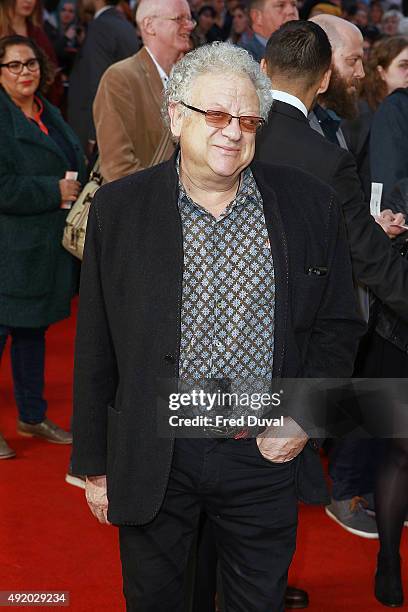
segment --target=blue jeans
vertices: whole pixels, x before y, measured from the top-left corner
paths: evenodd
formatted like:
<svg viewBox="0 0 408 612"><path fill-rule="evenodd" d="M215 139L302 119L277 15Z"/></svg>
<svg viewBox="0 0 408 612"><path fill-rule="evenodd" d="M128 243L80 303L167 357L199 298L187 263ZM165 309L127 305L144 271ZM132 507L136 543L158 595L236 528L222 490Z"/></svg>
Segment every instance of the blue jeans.
<svg viewBox="0 0 408 612"><path fill-rule="evenodd" d="M43 397L44 383L45 348L45 333L47 328L15 328L0 325L0 360L9 334L12 340L11 349L11 359L15 398L19 413L20 420L27 423L36 424L44 421L47 408L47 404Z"/></svg>
<svg viewBox="0 0 408 612"><path fill-rule="evenodd" d="M335 441L331 450L329 457L329 472L332 482L332 498L338 501L350 499L356 496L363 496L368 493L373 492L374 488L375 468L376 462L375 460L378 441L374 439L340 439Z"/></svg>

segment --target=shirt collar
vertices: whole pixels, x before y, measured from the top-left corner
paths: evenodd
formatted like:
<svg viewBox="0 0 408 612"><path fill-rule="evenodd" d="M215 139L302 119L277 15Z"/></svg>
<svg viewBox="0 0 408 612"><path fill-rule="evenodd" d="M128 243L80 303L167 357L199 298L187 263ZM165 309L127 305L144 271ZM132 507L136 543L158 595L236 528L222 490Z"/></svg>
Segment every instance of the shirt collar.
<svg viewBox="0 0 408 612"><path fill-rule="evenodd" d="M219 216L218 220L220 220L228 215L234 207L241 204L245 204L247 198L253 196L257 196L257 187L250 167L249 166L242 171L240 179L240 184L235 198L229 203L224 211ZM193 206L207 215L211 213L199 204L192 200L185 190L180 177L180 152L179 152L176 159L176 168L179 184L179 206L187 203Z"/></svg>
<svg viewBox="0 0 408 612"><path fill-rule="evenodd" d="M107 5L96 11L96 12L93 19L95 20L96 19L103 13L109 9L113 8L113 5Z"/></svg>
<svg viewBox="0 0 408 612"><path fill-rule="evenodd" d="M159 73L159 75L162 81L164 89L166 89L167 84L168 80L168 76L166 73L157 61L150 49L146 46L146 50L149 54L155 65Z"/></svg>
<svg viewBox="0 0 408 612"><path fill-rule="evenodd" d="M301 100L297 97L284 91L272 89L273 99L283 102L295 107L302 112L302 113L307 119L308 113L307 108Z"/></svg>
<svg viewBox="0 0 408 612"><path fill-rule="evenodd" d="M263 47L266 47L268 40L268 39L264 37L257 33L254 33L254 37L261 43Z"/></svg>

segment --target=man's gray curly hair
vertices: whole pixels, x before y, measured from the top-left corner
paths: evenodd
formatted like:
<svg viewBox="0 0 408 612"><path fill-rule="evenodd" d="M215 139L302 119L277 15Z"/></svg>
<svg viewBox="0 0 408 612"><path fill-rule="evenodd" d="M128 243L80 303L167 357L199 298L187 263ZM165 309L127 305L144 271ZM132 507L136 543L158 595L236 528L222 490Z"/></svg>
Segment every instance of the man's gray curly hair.
<svg viewBox="0 0 408 612"><path fill-rule="evenodd" d="M246 75L250 79L254 86L259 99L260 107L260 116L266 120L273 101L271 83L268 77L262 73L258 64L247 51L229 43L216 42L201 46L185 55L180 61L173 66L167 85L163 107L163 114L167 124L169 124L168 107L171 103L183 102L190 103L194 81L200 76L206 74L229 74ZM192 112L182 106L182 111L186 115Z"/></svg>

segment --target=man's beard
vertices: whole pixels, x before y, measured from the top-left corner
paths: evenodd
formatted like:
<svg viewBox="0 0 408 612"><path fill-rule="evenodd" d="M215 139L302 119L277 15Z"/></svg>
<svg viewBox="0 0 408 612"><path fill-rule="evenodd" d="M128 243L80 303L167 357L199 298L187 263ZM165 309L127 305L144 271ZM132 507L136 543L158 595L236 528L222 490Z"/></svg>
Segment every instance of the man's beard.
<svg viewBox="0 0 408 612"><path fill-rule="evenodd" d="M329 86L326 92L318 96L318 103L325 107L334 111L341 119L353 119L358 116L359 82L356 78L348 83L340 74L337 69L333 67L331 76ZM352 91L347 91L350 86L357 87Z"/></svg>

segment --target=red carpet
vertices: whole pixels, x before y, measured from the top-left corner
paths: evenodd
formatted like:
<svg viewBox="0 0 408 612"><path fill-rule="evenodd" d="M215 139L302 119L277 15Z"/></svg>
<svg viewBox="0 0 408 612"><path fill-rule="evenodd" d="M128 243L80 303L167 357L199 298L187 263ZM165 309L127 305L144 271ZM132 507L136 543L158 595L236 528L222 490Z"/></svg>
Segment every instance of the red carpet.
<svg viewBox="0 0 408 612"><path fill-rule="evenodd" d="M82 490L66 484L64 478L69 459L70 449L38 440L18 437L15 426L16 414L12 392L9 358L7 349L1 366L0 405L0 429L17 453L17 459L0 461L0 591L17 590L70 591L70 608L76 612L119 612L125 609L122 598L120 567L115 527L100 526L88 510ZM387 609L377 603L372 594L372 581L378 542L365 540L347 533L328 519L321 508L301 507L298 549L290 574L291 583L308 589L310 597L310 612L374 612ZM47 381L46 396L49 402L48 416L62 426L69 428L71 408L71 396L74 318L50 328L47 338ZM404 585L408 602L408 529L404 529L402 555L405 560Z"/></svg>

